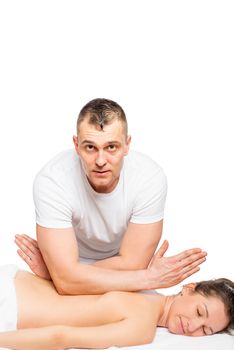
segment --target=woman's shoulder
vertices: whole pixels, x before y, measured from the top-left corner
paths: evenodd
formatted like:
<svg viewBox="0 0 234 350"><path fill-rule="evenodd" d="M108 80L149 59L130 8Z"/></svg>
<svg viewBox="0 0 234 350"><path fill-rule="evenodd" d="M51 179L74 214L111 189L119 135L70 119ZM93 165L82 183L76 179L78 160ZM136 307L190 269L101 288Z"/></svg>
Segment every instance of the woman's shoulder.
<svg viewBox="0 0 234 350"><path fill-rule="evenodd" d="M145 316L151 317L152 313L152 303L150 299L145 297L145 296L146 295L135 292L134 292L113 291L106 293L102 296L102 298L106 303L112 303L116 307L120 309L123 308L126 312L126 314L130 315L134 314L135 315L139 314L142 316L147 315Z"/></svg>
<svg viewBox="0 0 234 350"><path fill-rule="evenodd" d="M107 299L113 299L126 300L130 301L129 300L135 301L146 300L146 299L143 294L136 292L117 291L116 291L111 291L104 293L102 297L103 297Z"/></svg>
<svg viewBox="0 0 234 350"><path fill-rule="evenodd" d="M103 297L107 303L115 306L113 312L117 311L120 318L118 319L124 321L127 326L130 338L132 332L134 341L136 341L137 337L139 338L139 342L148 343L152 341L154 337L156 329L157 320L157 316L155 313L155 309L152 304L152 300L150 298L146 298L144 294L133 292L120 292L112 292L106 293Z"/></svg>

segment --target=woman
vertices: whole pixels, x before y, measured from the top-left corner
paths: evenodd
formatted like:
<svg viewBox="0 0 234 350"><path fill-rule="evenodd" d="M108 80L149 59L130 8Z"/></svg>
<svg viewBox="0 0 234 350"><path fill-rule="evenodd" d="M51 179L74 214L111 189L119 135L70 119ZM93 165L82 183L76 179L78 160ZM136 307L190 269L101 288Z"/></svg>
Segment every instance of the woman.
<svg viewBox="0 0 234 350"><path fill-rule="evenodd" d="M8 331L0 333L0 347L23 350L39 350L65 349L74 347L83 348L104 348L112 346L128 346L149 343L153 340L157 326L166 327L171 333L193 336L199 336L208 335L234 328L234 283L226 279L221 279L186 285L180 294L169 296L154 294L119 292L110 292L103 295L97 295L63 296L58 294L52 282L25 271L19 271L14 265L8 265L0 269L0 285L7 295L2 295L2 301L5 300L5 310L3 305L0 310L4 313L0 318L8 323L1 326L7 329L14 329L17 317L17 330ZM17 304L17 311L13 309Z"/></svg>

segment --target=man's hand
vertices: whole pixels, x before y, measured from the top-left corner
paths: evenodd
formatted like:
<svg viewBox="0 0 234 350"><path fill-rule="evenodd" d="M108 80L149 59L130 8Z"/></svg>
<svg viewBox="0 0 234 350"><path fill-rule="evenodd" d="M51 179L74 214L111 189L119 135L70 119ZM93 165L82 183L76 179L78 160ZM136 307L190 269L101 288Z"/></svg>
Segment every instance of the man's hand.
<svg viewBox="0 0 234 350"><path fill-rule="evenodd" d="M178 284L193 274L200 270L199 265L205 261L207 253L200 250L200 248L196 248L184 251L182 253L175 255L171 257L164 257L164 255L167 250L169 246L168 241L164 241L160 248L158 250L153 257L148 267L147 274L148 279L149 283L149 289L167 288Z"/></svg>
<svg viewBox="0 0 234 350"><path fill-rule="evenodd" d="M18 255L23 259L30 268L33 273L42 278L49 280L51 280L51 277L49 272L47 268L41 253L39 249L37 241L28 236L24 234L20 235L19 234L15 235L15 242L16 244L20 249L17 250Z"/></svg>

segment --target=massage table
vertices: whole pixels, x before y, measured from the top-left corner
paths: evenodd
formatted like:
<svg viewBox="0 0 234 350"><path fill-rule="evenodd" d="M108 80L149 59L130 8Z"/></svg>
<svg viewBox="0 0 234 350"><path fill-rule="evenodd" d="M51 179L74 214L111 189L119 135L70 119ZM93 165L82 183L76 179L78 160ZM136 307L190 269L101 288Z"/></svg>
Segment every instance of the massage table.
<svg viewBox="0 0 234 350"><path fill-rule="evenodd" d="M123 347L120 349L125 350L234 350L234 335L222 334L217 334L209 336L197 337L191 337L180 335L175 335L170 333L166 328L162 328L158 327L156 335L154 340L151 344L141 345L142 346ZM115 347L108 348L114 350L119 349Z"/></svg>

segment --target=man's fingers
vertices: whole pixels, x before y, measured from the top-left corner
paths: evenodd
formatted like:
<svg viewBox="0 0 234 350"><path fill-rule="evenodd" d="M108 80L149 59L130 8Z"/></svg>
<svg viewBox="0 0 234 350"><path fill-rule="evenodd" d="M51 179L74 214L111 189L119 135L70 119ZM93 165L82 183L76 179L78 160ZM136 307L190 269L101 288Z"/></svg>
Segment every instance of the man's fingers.
<svg viewBox="0 0 234 350"><path fill-rule="evenodd" d="M34 254L37 252L37 247L34 246L30 241L26 239L21 237L20 239L17 235L15 238L15 242L19 248L23 250L24 251L25 251L25 247L31 252Z"/></svg>
<svg viewBox="0 0 234 350"><path fill-rule="evenodd" d="M155 258L156 257L158 258L163 257L169 246L169 244L167 240L164 240L164 241L160 247L155 254Z"/></svg>
<svg viewBox="0 0 234 350"><path fill-rule="evenodd" d="M18 249L17 252L20 257L30 266L31 260L29 256L24 253L21 249Z"/></svg>
<svg viewBox="0 0 234 350"><path fill-rule="evenodd" d="M171 257L170 258L173 264L178 263L178 262L182 264L186 265L202 257L204 257L208 254L204 251L203 251L199 248L192 248L194 249L190 249L178 254Z"/></svg>
<svg viewBox="0 0 234 350"><path fill-rule="evenodd" d="M25 245L21 244L19 245L17 244L21 251L30 258L30 261L32 257L32 253Z"/></svg>
<svg viewBox="0 0 234 350"><path fill-rule="evenodd" d="M22 242L20 241L16 238L15 239L15 244L21 249Z"/></svg>
<svg viewBox="0 0 234 350"><path fill-rule="evenodd" d="M183 274L180 281L181 282L192 275L200 270L200 269L201 268L198 267L194 268L191 270Z"/></svg>
<svg viewBox="0 0 234 350"><path fill-rule="evenodd" d="M20 249L23 253L25 253L31 260L35 254L36 253L32 250L36 248L32 247L29 247L20 241L19 242L16 238L15 241L16 244Z"/></svg>
<svg viewBox="0 0 234 350"><path fill-rule="evenodd" d="M26 240L31 243L34 247L38 249L38 244L36 240L25 234L16 234L15 237L20 240L24 240L24 241Z"/></svg>
<svg viewBox="0 0 234 350"><path fill-rule="evenodd" d="M38 244L36 240L25 234L22 234L22 236L30 242L37 248L38 248Z"/></svg>
<svg viewBox="0 0 234 350"><path fill-rule="evenodd" d="M178 266L175 270L176 274L175 275L176 279L176 283L180 283L182 281L200 270L200 268L198 265L202 264L206 259L207 258L203 257L190 264L189 265L182 268L181 265L178 269Z"/></svg>
<svg viewBox="0 0 234 350"><path fill-rule="evenodd" d="M185 258L177 263L180 267L184 268L193 264L193 266L199 265L200 263L205 261L206 259L207 252L201 252L199 253L193 254ZM202 259L204 259L205 257L205 260Z"/></svg>
<svg viewBox="0 0 234 350"><path fill-rule="evenodd" d="M192 263L183 267L182 272L184 273L192 270L197 267L201 264L205 262L206 261L206 257L201 257L203 258L198 259Z"/></svg>
<svg viewBox="0 0 234 350"><path fill-rule="evenodd" d="M199 248L191 248L193 249L189 249L182 252L171 257L172 258L174 263L182 260L186 258L191 256L192 255L197 254L203 251Z"/></svg>

